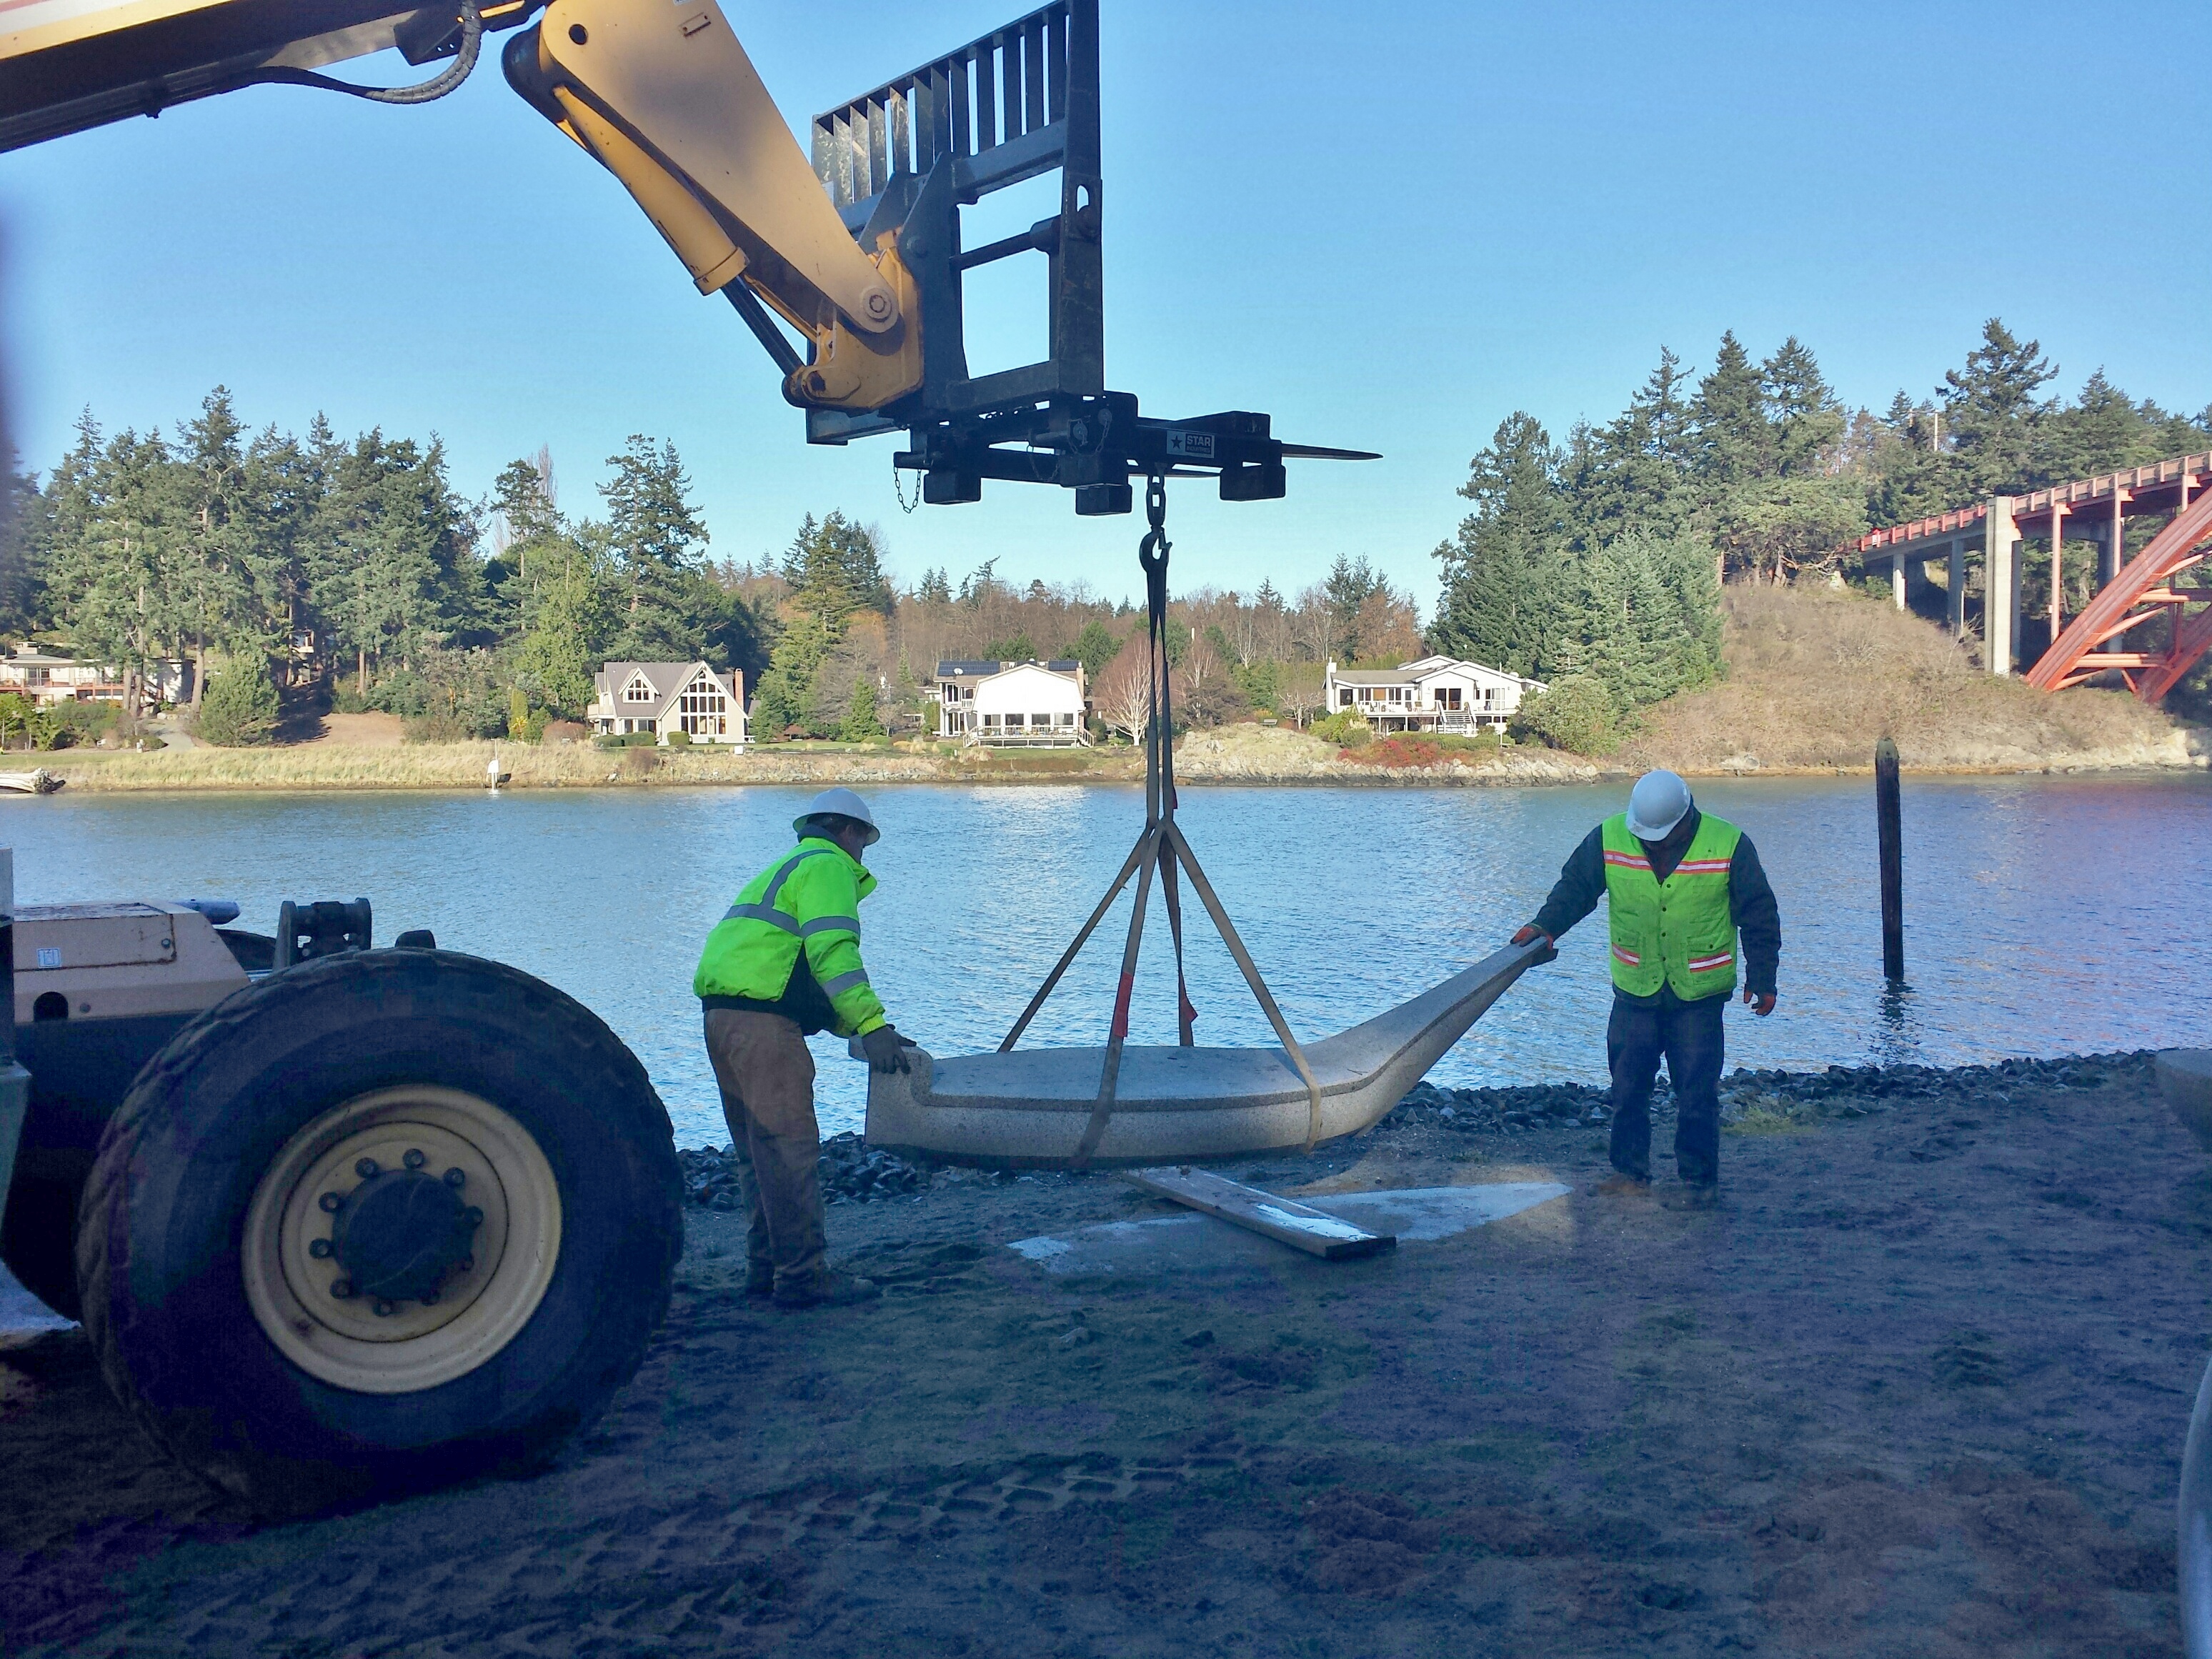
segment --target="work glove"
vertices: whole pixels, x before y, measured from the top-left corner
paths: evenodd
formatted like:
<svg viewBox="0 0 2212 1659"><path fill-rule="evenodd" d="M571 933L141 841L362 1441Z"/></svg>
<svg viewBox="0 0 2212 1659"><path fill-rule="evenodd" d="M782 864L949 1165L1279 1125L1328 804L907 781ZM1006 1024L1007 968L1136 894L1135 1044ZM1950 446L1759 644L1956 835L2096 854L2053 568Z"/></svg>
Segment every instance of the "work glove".
<svg viewBox="0 0 2212 1659"><path fill-rule="evenodd" d="M1754 992L1747 986L1742 994L1742 1000L1752 1006L1756 1016L1763 1018L1771 1015L1777 1006L1777 994L1771 992L1761 994Z"/></svg>
<svg viewBox="0 0 2212 1659"><path fill-rule="evenodd" d="M871 1071L885 1073L905 1073L910 1068L905 1050L911 1046L891 1025L886 1024L865 1034L859 1039Z"/></svg>
<svg viewBox="0 0 2212 1659"><path fill-rule="evenodd" d="M1533 924L1522 926L1512 936L1510 943L1514 945L1520 945L1540 939L1548 948L1556 943L1550 936L1543 933Z"/></svg>

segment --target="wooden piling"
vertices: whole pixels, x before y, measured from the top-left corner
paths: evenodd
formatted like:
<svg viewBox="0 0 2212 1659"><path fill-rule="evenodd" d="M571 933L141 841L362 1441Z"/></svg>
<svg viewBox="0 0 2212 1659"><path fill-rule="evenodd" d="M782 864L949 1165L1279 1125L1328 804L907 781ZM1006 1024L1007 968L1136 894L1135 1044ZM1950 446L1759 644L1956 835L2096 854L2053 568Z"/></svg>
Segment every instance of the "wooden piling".
<svg viewBox="0 0 2212 1659"><path fill-rule="evenodd" d="M1878 835L1884 976L1892 987L1902 986L1905 979L1901 878L1901 814L1899 777L1899 755L1893 739L1885 737L1878 740L1875 753L1875 788Z"/></svg>

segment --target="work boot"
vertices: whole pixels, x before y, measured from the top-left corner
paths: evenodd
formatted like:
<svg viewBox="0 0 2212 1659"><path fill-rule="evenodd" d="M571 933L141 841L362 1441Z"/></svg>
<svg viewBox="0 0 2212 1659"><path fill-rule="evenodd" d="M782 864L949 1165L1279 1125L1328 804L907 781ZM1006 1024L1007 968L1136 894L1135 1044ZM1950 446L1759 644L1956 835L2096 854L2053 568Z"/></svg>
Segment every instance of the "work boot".
<svg viewBox="0 0 2212 1659"><path fill-rule="evenodd" d="M1668 1208L1686 1211L1711 1211L1719 1208L1717 1182L1685 1182L1675 1194L1671 1195L1665 1202Z"/></svg>
<svg viewBox="0 0 2212 1659"><path fill-rule="evenodd" d="M788 1275L775 1285L774 1302L780 1310L794 1310L819 1307L846 1306L878 1299L882 1292L873 1282L841 1271L823 1268L794 1282Z"/></svg>
<svg viewBox="0 0 2212 1659"><path fill-rule="evenodd" d="M773 1296L775 1282L775 1271L772 1261L751 1261L748 1264L744 1293L747 1297L765 1299Z"/></svg>
<svg viewBox="0 0 2212 1659"><path fill-rule="evenodd" d="M1595 1183L1590 1190L1594 1194L1606 1196L1641 1196L1649 1194L1650 1184L1649 1177L1622 1172L1616 1172Z"/></svg>

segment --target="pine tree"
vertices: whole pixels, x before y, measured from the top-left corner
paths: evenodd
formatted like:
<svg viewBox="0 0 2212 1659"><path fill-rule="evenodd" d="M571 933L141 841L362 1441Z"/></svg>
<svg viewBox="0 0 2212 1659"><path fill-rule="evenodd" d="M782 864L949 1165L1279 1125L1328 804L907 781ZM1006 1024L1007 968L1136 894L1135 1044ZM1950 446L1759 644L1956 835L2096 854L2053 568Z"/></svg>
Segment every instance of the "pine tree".
<svg viewBox="0 0 2212 1659"><path fill-rule="evenodd" d="M198 711L196 733L201 740L220 747L261 745L270 741L279 719L279 697L261 650L248 645L234 652L209 684Z"/></svg>
<svg viewBox="0 0 2212 1659"><path fill-rule="evenodd" d="M2038 401L2037 394L2058 372L2040 355L2039 341L2019 342L1997 318L1984 323L1981 344L1969 355L1962 369L1948 371L1939 394L1945 406L1946 423L1957 461L1954 474L1969 496L2021 490L2051 480L2036 477L2032 462L2049 404Z"/></svg>
<svg viewBox="0 0 2212 1659"><path fill-rule="evenodd" d="M840 731L841 738L848 742L866 742L884 735L884 728L878 715L877 687L864 674L856 680Z"/></svg>
<svg viewBox="0 0 2212 1659"><path fill-rule="evenodd" d="M1517 411L1498 425L1491 444L1470 463L1470 477L1457 493L1476 503L1476 510L1462 521L1456 539L1438 546L1434 556L1443 564L1443 591L1429 639L1432 649L1518 674L1531 675L1549 659L1558 623L1558 598L1564 571L1565 527L1562 506L1553 481L1558 458L1544 429L1530 415Z"/></svg>
<svg viewBox="0 0 2212 1659"><path fill-rule="evenodd" d="M706 528L689 499L690 483L674 446L633 434L622 453L608 459L614 475L599 490L608 505L610 541L624 592L622 632L611 648L625 659L690 661L700 657L704 642L699 618Z"/></svg>
<svg viewBox="0 0 2212 1659"><path fill-rule="evenodd" d="M1723 333L1711 370L1701 380L1691 411L1695 470L1702 477L1723 485L1766 475L1775 465L1775 434L1767 417L1765 390L1744 348L1731 331Z"/></svg>

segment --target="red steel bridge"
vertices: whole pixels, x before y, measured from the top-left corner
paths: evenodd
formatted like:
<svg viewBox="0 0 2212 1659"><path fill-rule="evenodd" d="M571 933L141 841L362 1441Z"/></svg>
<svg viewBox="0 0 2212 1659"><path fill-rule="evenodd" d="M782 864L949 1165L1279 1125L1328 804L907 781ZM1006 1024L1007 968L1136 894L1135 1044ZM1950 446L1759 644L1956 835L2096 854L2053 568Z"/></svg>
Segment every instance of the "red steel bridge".
<svg viewBox="0 0 2212 1659"><path fill-rule="evenodd" d="M1949 627L1960 634L1978 620L1990 672L2007 675L2025 663L2027 683L2045 690L2062 689L2114 672L2144 702L2159 702L2212 646L2212 586L2198 568L2212 549L2212 453L2199 453L1985 502L1871 532L1844 548L1844 561L1869 568L1887 558L1899 608L1932 610L1935 563L1944 565L1942 605ZM2021 604L2021 550L2027 538L2041 538L2050 549L2052 578L2047 616L2023 617ZM2091 602L2069 617L2062 574L2069 556L2094 557L2096 575ZM2154 516L2165 522L2137 551L2127 552L2127 520ZM1969 617L1967 556L1978 551L1982 580L1978 611Z"/></svg>

